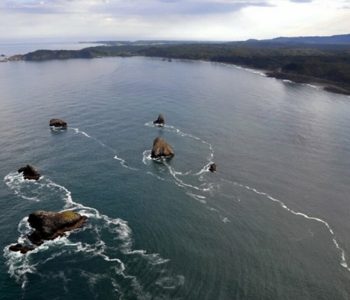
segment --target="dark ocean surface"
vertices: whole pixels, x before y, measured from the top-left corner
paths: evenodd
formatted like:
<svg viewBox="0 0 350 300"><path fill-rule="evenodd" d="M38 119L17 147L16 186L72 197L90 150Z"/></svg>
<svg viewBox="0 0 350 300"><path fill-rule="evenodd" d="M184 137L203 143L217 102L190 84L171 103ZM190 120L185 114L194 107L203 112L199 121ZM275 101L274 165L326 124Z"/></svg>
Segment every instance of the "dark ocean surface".
<svg viewBox="0 0 350 300"><path fill-rule="evenodd" d="M138 57L40 62L16 62L0 64L0 222L2 255L0 259L0 299L85 299L222 299L344 300L350 298L350 97L325 92L316 87L267 78L256 72L226 65L196 61L168 61ZM29 231L26 215L38 209L58 211L71 208L89 217L87 226L64 237L46 243L26 255L8 251L8 246L23 238ZM171 161L162 163L152 161L149 156L153 140L160 135L173 146L176 155ZM33 164L44 175L38 182L26 181L15 171L28 163ZM67 120L69 128L65 131L51 131L47 123L53 116ZM159 112L165 115L167 125L163 129L153 127L152 122ZM207 172L208 164L215 161L218 167L217 173Z"/></svg>

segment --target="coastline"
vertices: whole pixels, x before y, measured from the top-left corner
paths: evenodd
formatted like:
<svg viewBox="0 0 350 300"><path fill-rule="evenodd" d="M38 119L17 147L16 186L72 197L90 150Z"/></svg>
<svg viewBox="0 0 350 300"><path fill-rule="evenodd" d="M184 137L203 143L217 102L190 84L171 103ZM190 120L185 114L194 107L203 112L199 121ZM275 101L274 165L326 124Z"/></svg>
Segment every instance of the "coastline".
<svg viewBox="0 0 350 300"><path fill-rule="evenodd" d="M314 84L318 86L323 89L323 90L328 92L350 96L350 90L346 89L342 85L315 77L299 75L289 73L285 73L276 71L265 71L265 75L268 77L283 80L288 80L295 83L306 84Z"/></svg>
<svg viewBox="0 0 350 300"><path fill-rule="evenodd" d="M152 54L132 52L127 52L123 51L112 53L107 52L103 53L99 53L100 47L96 46L97 47L90 47L79 50L39 50L32 52L7 57L2 62L24 61L41 62L39 61L57 60L74 59L81 58L88 59L108 57L135 57L137 56L158 58L168 60L175 59L212 62L236 66L236 67L252 71L253 72L268 77L286 81L287 80L295 83L316 85L325 91L343 95L350 96L350 87L346 87L344 83L326 80L315 76L309 76L288 72L283 72L280 68L276 70L272 70L254 67L254 62L249 65L237 62L224 61L213 58L205 58L198 56L198 58L191 57L191 58L180 57L176 55L165 55L161 56ZM103 48L109 48L109 46L103 46Z"/></svg>

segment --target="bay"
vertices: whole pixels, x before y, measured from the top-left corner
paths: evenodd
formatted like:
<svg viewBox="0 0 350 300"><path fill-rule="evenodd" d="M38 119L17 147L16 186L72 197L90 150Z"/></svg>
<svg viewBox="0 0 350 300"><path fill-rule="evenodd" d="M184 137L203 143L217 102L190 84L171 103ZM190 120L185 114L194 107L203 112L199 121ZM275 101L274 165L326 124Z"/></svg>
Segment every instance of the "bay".
<svg viewBox="0 0 350 300"><path fill-rule="evenodd" d="M0 285L2 299L324 299L350 299L348 256L350 249L349 229L350 97L325 92L315 87L266 78L257 72L227 65L196 61L174 61L136 57L39 62L13 62L0 64L0 175L1 247L4 251L1 259ZM65 208L73 208L90 217L87 226L63 238L45 244L27 255L8 252L8 246L27 232L25 216L38 209L59 211ZM175 149L175 157L167 163L158 163L148 159L153 139L159 136L167 140ZM15 171L27 163L35 165L44 176L39 182L25 182ZM68 122L68 131L50 131L48 120L57 116ZM155 128L152 123L159 113L165 114L166 128ZM219 168L216 173L207 172L209 162L215 162Z"/></svg>

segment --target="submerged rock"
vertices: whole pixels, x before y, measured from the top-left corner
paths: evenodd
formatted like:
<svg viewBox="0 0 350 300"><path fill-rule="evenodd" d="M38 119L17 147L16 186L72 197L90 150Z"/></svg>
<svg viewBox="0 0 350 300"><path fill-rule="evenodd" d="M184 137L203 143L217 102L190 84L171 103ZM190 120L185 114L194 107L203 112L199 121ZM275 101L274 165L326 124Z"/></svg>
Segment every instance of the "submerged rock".
<svg viewBox="0 0 350 300"><path fill-rule="evenodd" d="M30 165L26 165L26 166L19 169L18 168L18 173L23 173L24 180L25 179L32 180L37 180L39 179L41 175L39 173L35 168Z"/></svg>
<svg viewBox="0 0 350 300"><path fill-rule="evenodd" d="M159 137L158 137L154 140L151 155L152 158L171 158L175 155L173 150L169 144L163 139Z"/></svg>
<svg viewBox="0 0 350 300"><path fill-rule="evenodd" d="M17 244L11 245L9 248L9 250L15 252L19 252L23 254L24 254L32 250L34 250L34 247L32 246L23 245L18 243Z"/></svg>
<svg viewBox="0 0 350 300"><path fill-rule="evenodd" d="M60 128L64 129L67 128L67 123L64 121L60 119L51 119L49 123L49 124L51 127Z"/></svg>
<svg viewBox="0 0 350 300"><path fill-rule="evenodd" d="M159 114L158 118L154 121L153 122L154 125L162 127L164 126L165 122L164 116L161 114Z"/></svg>
<svg viewBox="0 0 350 300"><path fill-rule="evenodd" d="M52 240L56 238L65 234L65 232L73 230L81 227L86 223L87 217L79 214L73 211L54 212L46 211L37 211L30 214L28 219L29 225L35 230L28 237L28 239L24 245L19 243L11 245L9 248L10 251L20 252L23 254L35 249L35 246L41 245L45 240Z"/></svg>
<svg viewBox="0 0 350 300"><path fill-rule="evenodd" d="M216 172L217 167L215 163L211 163L209 166L209 171L212 172Z"/></svg>

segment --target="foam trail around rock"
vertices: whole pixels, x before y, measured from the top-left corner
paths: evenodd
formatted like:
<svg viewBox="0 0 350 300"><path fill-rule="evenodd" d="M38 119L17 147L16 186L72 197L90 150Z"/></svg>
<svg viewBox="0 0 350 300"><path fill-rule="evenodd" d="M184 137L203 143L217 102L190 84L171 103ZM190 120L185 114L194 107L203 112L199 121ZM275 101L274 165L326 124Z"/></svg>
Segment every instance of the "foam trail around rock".
<svg viewBox="0 0 350 300"><path fill-rule="evenodd" d="M126 273L127 267L120 257L124 255L131 256L136 256L140 259L145 259L150 266L160 266L167 263L170 260L162 258L158 253L148 253L144 250L138 250L132 249L132 232L127 222L119 218L113 218L101 213L96 209L74 201L71 192L65 187L47 178L40 182L41 193L38 197L51 193L61 195L60 198L64 205L63 209L73 210L88 217L88 223L83 228L72 231L63 236L51 241L47 241L33 250L25 254L9 251L9 244L4 248L3 252L8 268L8 273L25 289L29 282L28 275L37 272L38 268L46 263L63 255L75 255L79 253L102 259L113 266L117 274L132 281L132 286L135 287L135 295L143 295L143 288L136 277ZM19 222L18 228L19 236L17 242L29 244L27 237L33 229L29 225L27 216ZM91 236L92 242L74 242L69 237L74 232L84 232ZM101 231L108 232L112 238L113 243L108 243L102 238ZM38 252L43 252L48 253L49 257L36 261ZM8 179L18 175L14 172L4 177L4 181L8 183L13 181ZM29 198L20 193L9 184L8 185L11 189L23 199ZM168 276L166 270L162 266L161 276ZM25 184L25 180L19 180L17 184Z"/></svg>
<svg viewBox="0 0 350 300"><path fill-rule="evenodd" d="M197 190L197 191L206 192L210 191L211 189L211 187L202 187L194 185L189 184L178 178L176 172L173 167L172 167L165 161L162 163L168 168L169 172L175 180L178 185L181 186L186 187Z"/></svg>
<svg viewBox="0 0 350 300"><path fill-rule="evenodd" d="M12 172L10 173L4 177L4 181L7 186L18 196L26 200L37 202L41 201L38 197L39 190L43 187L43 178L40 178L38 181L34 180L30 180L24 179L23 174L21 173L16 172Z"/></svg>
<svg viewBox="0 0 350 300"><path fill-rule="evenodd" d="M205 172L205 168L212 163L213 163L214 155L214 150L212 144L192 134L184 132L178 128L172 125L169 125L165 124L163 128L163 130L173 133L174 133L183 137L187 137L197 141L208 146L209 150L209 153L207 157L208 164L207 164L197 173L193 175L200 175ZM144 125L148 127L155 127L155 125L151 122L146 122Z"/></svg>

